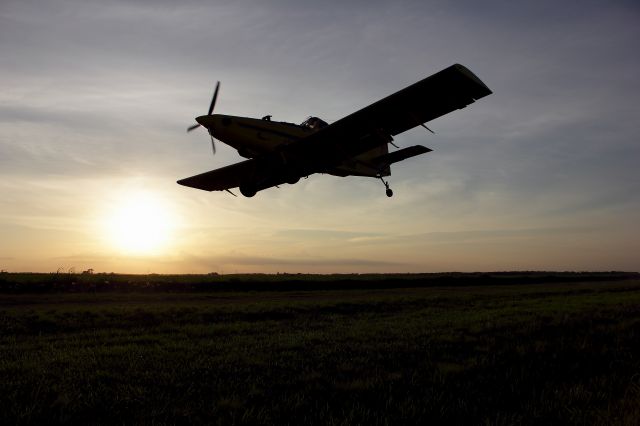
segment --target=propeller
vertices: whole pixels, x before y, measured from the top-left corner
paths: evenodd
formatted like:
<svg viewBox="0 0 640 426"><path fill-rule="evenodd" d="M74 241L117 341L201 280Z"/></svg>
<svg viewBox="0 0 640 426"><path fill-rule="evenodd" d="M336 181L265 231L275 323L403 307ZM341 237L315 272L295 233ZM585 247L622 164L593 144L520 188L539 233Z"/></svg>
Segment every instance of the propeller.
<svg viewBox="0 0 640 426"><path fill-rule="evenodd" d="M216 150L215 145L214 138L212 133L210 129L209 132L209 134L211 139L212 153L214 155L216 154Z"/></svg>
<svg viewBox="0 0 640 426"><path fill-rule="evenodd" d="M208 111L207 115L211 116L215 105L217 100L220 84L219 80L216 85L210 105ZM216 151L213 133L211 129L207 129L209 134L211 138L212 148L213 153L215 156ZM197 123L187 128L187 132L191 132L202 125L199 123Z"/></svg>

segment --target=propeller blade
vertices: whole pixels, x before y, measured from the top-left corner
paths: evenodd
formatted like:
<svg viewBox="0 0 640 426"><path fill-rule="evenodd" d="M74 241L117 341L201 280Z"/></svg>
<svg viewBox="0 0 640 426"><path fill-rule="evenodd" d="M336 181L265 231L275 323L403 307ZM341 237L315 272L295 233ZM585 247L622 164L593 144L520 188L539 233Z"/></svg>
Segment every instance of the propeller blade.
<svg viewBox="0 0 640 426"><path fill-rule="evenodd" d="M190 132L195 129L199 127L200 126L199 122L198 124L193 125L188 128L187 131L188 132Z"/></svg>
<svg viewBox="0 0 640 426"><path fill-rule="evenodd" d="M217 98L220 85L220 84L219 80L216 85L210 106L208 111L208 115L211 115L213 111Z"/></svg>
<svg viewBox="0 0 640 426"><path fill-rule="evenodd" d="M207 115L211 116L216 102L220 85L220 81L218 81L215 88L209 109ZM207 127L209 133L211 138L211 142L212 150L214 155L216 154L216 150L214 138L212 131L212 129ZM187 132L191 132L202 125L198 123L188 127Z"/></svg>

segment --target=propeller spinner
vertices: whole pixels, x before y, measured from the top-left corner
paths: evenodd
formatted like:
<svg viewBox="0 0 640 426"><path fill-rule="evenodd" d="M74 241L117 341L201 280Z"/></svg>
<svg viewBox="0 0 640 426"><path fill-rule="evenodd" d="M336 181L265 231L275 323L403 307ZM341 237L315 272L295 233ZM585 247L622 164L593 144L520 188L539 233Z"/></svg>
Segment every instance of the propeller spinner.
<svg viewBox="0 0 640 426"><path fill-rule="evenodd" d="M220 85L219 80L216 85L207 115L211 116L216 102ZM213 153L215 156L216 151L215 147L214 138L212 130L208 127L208 132L211 138L212 148ZM195 129L202 125L198 123L191 126L187 129L187 132L190 132Z"/></svg>

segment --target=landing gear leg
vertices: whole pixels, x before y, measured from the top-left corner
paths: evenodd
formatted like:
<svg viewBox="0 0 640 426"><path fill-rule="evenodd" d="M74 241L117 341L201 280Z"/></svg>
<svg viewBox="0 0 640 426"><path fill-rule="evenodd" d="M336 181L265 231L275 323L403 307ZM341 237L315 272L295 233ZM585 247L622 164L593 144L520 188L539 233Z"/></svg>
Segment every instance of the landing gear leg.
<svg viewBox="0 0 640 426"><path fill-rule="evenodd" d="M378 176L378 177L382 182L385 186L386 190L386 193L387 197L392 197L393 195L393 191L390 189L389 185L390 184L381 177L383 176Z"/></svg>

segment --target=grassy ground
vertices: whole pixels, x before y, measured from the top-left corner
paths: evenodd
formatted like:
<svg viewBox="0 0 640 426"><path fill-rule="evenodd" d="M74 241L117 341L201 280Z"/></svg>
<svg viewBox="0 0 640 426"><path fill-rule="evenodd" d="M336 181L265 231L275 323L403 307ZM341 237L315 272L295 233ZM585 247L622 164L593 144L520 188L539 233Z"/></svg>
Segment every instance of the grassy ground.
<svg viewBox="0 0 640 426"><path fill-rule="evenodd" d="M184 292L28 293L0 294L0 424L69 423L374 424L458 423L469 424L640 424L640 280L621 281L427 287L355 288L344 290L312 290Z"/></svg>

